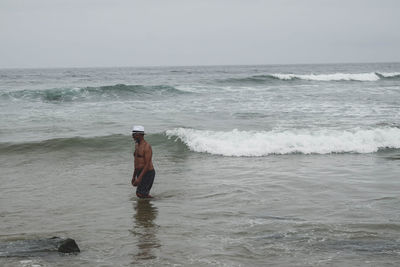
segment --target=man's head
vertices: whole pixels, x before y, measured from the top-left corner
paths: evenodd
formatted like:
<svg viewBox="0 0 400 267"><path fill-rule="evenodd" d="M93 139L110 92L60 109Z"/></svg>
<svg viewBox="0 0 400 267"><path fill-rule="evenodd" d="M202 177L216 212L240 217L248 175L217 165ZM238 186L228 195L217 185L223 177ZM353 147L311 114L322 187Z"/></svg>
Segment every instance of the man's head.
<svg viewBox="0 0 400 267"><path fill-rule="evenodd" d="M135 142L140 143L141 139L142 140L145 133L144 132L144 128L145 127L137 125L139 126L133 126L132 131L132 136L135 141Z"/></svg>

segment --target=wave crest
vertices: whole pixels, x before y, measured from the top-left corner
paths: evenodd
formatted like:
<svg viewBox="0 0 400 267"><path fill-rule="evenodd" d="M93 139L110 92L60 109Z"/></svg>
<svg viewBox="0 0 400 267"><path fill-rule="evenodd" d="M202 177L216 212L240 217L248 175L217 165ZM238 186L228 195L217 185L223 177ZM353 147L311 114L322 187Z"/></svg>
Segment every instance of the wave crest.
<svg viewBox="0 0 400 267"><path fill-rule="evenodd" d="M274 154L290 154L294 153L311 154L350 153L372 153L384 148L400 148L400 129L396 128L380 128L364 130L358 129L344 131L336 130L320 130L316 131L306 130L268 131L244 131L234 130L226 132L216 131L210 131L182 128L175 129L166 131L166 135L170 138L175 137L187 145L189 149L196 152L200 152L226 156L256 156L256 157Z"/></svg>
<svg viewBox="0 0 400 267"><path fill-rule="evenodd" d="M110 151L116 151L120 152L122 151L131 150L134 145L131 135L117 134L111 134L113 135L99 136L89 136L85 137L81 136L63 137L56 137L52 139L47 139L39 141L29 141L14 143L10 142L0 143L0 154L17 153L47 153L57 151L72 151L76 152L78 151L87 152ZM173 141L169 142L167 137L163 133L147 134L146 137L153 146L167 146L169 151L174 147L179 150L179 154L181 154L183 149L186 149L183 144L177 146Z"/></svg>
<svg viewBox="0 0 400 267"><path fill-rule="evenodd" d="M109 150L111 149L120 150L128 145L131 139L123 135L119 134L107 136L87 137L78 137L80 136L72 137L56 138L47 140L37 141L18 143L0 143L0 153L12 153L41 152L43 153L46 152L62 150L82 150L87 152L95 150Z"/></svg>

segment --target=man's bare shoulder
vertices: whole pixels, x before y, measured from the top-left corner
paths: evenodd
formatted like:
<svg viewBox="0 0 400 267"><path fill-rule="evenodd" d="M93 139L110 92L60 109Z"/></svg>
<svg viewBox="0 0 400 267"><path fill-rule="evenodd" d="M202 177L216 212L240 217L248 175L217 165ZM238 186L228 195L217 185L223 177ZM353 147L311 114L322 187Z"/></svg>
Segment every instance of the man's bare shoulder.
<svg viewBox="0 0 400 267"><path fill-rule="evenodd" d="M146 141L144 145L144 149L149 150L153 149L152 148L150 144Z"/></svg>

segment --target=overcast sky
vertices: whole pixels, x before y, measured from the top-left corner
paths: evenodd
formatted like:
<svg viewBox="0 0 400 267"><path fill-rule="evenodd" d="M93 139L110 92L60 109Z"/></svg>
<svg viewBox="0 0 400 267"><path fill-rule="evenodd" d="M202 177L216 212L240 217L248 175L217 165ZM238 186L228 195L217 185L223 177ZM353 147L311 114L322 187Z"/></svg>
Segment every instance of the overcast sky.
<svg viewBox="0 0 400 267"><path fill-rule="evenodd" d="M314 63L376 62L400 62L400 1L396 0L204 0L17 0L0 0L0 68L29 67L79 67L102 66L155 66L194 65L281 64Z"/></svg>

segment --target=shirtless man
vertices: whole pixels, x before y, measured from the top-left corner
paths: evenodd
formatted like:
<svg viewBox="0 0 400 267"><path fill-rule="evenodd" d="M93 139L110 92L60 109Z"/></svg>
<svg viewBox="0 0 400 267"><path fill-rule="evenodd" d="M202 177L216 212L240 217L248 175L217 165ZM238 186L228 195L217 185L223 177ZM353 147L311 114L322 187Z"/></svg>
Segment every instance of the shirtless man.
<svg viewBox="0 0 400 267"><path fill-rule="evenodd" d="M155 173L152 161L152 150L151 145L144 140L144 126L133 126L132 132L132 136L136 143L135 145L134 160L134 172L132 178L132 185L136 187L137 185L136 195L140 198L151 198L151 195L149 193L154 181Z"/></svg>

